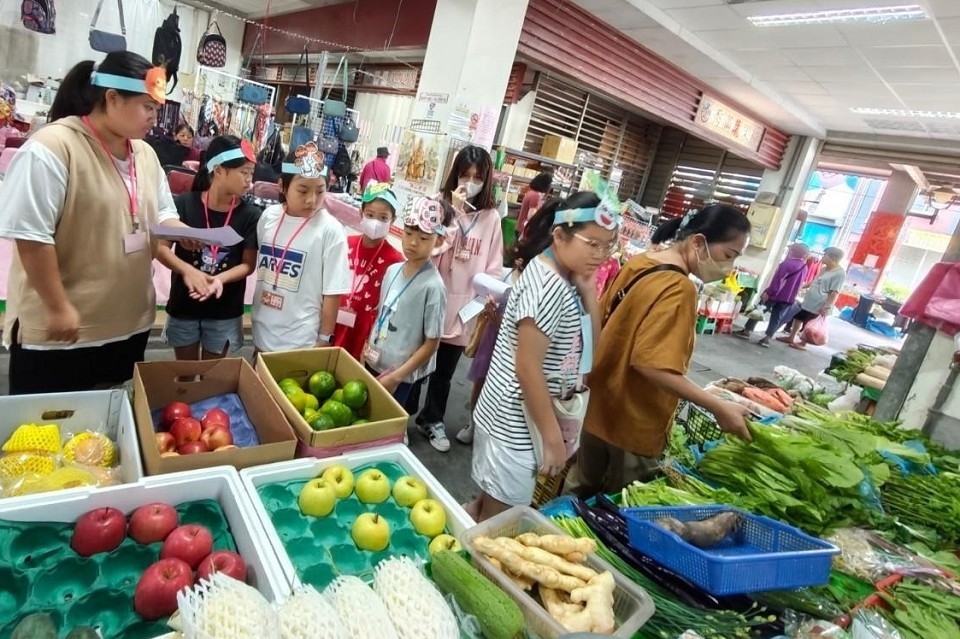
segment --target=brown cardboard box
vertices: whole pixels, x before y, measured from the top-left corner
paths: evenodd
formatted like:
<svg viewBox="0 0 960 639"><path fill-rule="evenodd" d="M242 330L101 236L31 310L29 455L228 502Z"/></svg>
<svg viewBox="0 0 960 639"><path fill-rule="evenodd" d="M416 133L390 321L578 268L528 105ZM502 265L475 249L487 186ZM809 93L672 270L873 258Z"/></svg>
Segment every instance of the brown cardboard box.
<svg viewBox="0 0 960 639"><path fill-rule="evenodd" d="M541 152L542 156L551 158L570 165L574 162L577 150L577 144L575 140L568 138L551 134L545 134L543 140Z"/></svg>
<svg viewBox="0 0 960 639"><path fill-rule="evenodd" d="M257 354L256 369L264 385L279 405L299 438L309 446L322 449L351 446L399 435L405 432L409 416L402 407L356 359L339 346L286 352L262 353ZM369 424L343 427L325 431L314 431L286 398L277 382L285 378L293 378L305 386L309 376L318 371L331 371L340 385L353 380L363 381L367 386L369 394Z"/></svg>
<svg viewBox="0 0 960 639"><path fill-rule="evenodd" d="M219 360L197 361L159 361L137 363L134 372L134 413L146 475L154 475L231 464L238 469L293 459L296 447L296 438L285 417L249 363L240 357ZM161 408L174 401L192 403L225 393L237 393L260 440L261 445L220 452L161 458L155 442L151 409Z"/></svg>

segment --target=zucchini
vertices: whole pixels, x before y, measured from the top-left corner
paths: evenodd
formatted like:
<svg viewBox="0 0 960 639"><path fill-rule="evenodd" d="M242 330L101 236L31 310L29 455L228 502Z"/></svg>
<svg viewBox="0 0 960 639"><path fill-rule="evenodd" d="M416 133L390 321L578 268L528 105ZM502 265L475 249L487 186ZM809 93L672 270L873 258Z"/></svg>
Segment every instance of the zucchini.
<svg viewBox="0 0 960 639"><path fill-rule="evenodd" d="M23 618L17 625L11 634L10 639L57 639L58 633L56 626L50 615L46 613L35 613Z"/></svg>
<svg viewBox="0 0 960 639"><path fill-rule="evenodd" d="M873 365L864 370L864 374L883 380L888 380L892 370L879 366Z"/></svg>
<svg viewBox="0 0 960 639"><path fill-rule="evenodd" d="M522 612L517 603L495 584L479 572L456 552L445 550L432 556L431 576L445 594L453 594L457 602L464 611L477 618L483 636L487 639L513 639L523 632L525 624Z"/></svg>
<svg viewBox="0 0 960 639"><path fill-rule="evenodd" d="M869 388L877 390L883 390L886 384L885 380L874 377L865 373L860 373L855 378L854 383L864 388Z"/></svg>

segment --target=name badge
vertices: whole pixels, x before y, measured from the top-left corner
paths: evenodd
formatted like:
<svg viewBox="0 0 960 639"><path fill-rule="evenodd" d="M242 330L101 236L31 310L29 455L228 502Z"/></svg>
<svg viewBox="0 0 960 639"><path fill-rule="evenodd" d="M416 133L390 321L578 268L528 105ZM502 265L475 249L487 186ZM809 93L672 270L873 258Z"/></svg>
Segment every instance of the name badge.
<svg viewBox="0 0 960 639"><path fill-rule="evenodd" d="M277 310L282 310L284 302L284 299L282 295L278 293L267 291L262 291L261 298L261 303L265 306Z"/></svg>
<svg viewBox="0 0 960 639"><path fill-rule="evenodd" d="M379 350L372 347L368 346L366 350L365 358L368 365L372 368L376 369L379 363L381 356L381 354Z"/></svg>
<svg viewBox="0 0 960 639"><path fill-rule="evenodd" d="M337 321L337 325L342 325L349 328L353 328L355 325L357 314L352 309L346 308L342 308L338 310Z"/></svg>
<svg viewBox="0 0 960 639"><path fill-rule="evenodd" d="M147 245L147 237L145 233L141 232L136 232L124 235L123 241L125 254L130 254L145 250Z"/></svg>
<svg viewBox="0 0 960 639"><path fill-rule="evenodd" d="M455 259L459 261L469 261L472 256L470 250L466 249L458 249L455 254Z"/></svg>

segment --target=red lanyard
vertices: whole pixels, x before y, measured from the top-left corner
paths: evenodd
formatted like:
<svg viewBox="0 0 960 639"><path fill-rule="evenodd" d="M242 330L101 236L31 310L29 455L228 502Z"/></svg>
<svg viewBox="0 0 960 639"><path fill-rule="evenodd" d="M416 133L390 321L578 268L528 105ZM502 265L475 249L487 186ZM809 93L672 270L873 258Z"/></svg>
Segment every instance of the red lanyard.
<svg viewBox="0 0 960 639"><path fill-rule="evenodd" d="M274 290L276 290L287 252L295 239L305 226L311 221L313 216L304 219L291 236L283 250L275 268L275 281L273 285ZM276 229L271 243L273 251L275 251L277 238L279 231L282 226L286 216L286 209L285 206Z"/></svg>
<svg viewBox="0 0 960 639"><path fill-rule="evenodd" d="M128 154L129 165L128 169L129 173L129 185L128 185L114 159L114 157L97 131L92 125L88 116L84 116L82 119L100 145L107 156L110 163L117 172L128 195L129 206L133 229L135 232L139 229L138 216L138 205L137 182L136 170L134 156L131 143L128 139L126 143Z"/></svg>
<svg viewBox="0 0 960 639"><path fill-rule="evenodd" d="M364 276L368 275L387 240L383 238L373 255L367 263L363 273ZM363 280L355 275L355 281L347 301L348 306L357 292ZM353 262L354 268L359 267L359 256L362 243L362 237L358 239Z"/></svg>
<svg viewBox="0 0 960 639"><path fill-rule="evenodd" d="M209 192L208 192L201 195L201 199L204 209L206 225L208 229L211 228L210 223L208 204ZM231 200L223 227L229 226L232 214L237 204L237 198L232 196ZM216 245L210 245L210 249L213 259L216 260L220 247Z"/></svg>

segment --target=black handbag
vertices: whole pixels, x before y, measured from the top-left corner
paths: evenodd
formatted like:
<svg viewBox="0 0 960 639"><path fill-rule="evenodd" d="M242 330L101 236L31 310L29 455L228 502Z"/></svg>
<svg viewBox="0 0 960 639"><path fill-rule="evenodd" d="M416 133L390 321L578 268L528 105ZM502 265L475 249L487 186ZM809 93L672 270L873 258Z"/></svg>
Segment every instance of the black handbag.
<svg viewBox="0 0 960 639"><path fill-rule="evenodd" d="M220 68L226 65L227 46L226 41L222 34L216 21L215 20L210 23L206 32L199 42L197 53L197 62L201 65L216 68ZM216 33L212 32L216 28Z"/></svg>
<svg viewBox="0 0 960 639"><path fill-rule="evenodd" d="M90 26L89 37L89 43L91 48L96 51L104 53L108 53L126 51L125 28L125 24L122 0L117 0L121 30L121 35L95 29L104 0L99 0Z"/></svg>
<svg viewBox="0 0 960 639"><path fill-rule="evenodd" d="M309 114L311 110L311 106L310 102L307 98L298 96L288 96L285 103L285 108L288 113L296 115L305 115ZM297 74L301 65L306 70L306 77L307 93L310 94L310 70L306 44L301 53L297 68ZM296 82L296 73L294 79Z"/></svg>

